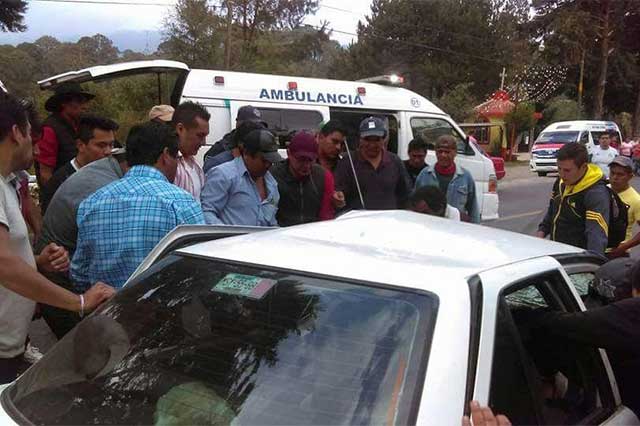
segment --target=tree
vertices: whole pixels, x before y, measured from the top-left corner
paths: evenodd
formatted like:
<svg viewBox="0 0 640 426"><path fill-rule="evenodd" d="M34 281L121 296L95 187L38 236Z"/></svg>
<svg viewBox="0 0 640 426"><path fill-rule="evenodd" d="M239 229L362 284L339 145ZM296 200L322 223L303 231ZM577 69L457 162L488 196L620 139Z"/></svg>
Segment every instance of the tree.
<svg viewBox="0 0 640 426"><path fill-rule="evenodd" d="M472 83L462 83L453 87L453 89L447 92L441 97L433 102L439 107L449 114L455 121L460 122L470 121L470 118L473 118L475 114L474 107L480 103L476 97L471 93Z"/></svg>
<svg viewBox="0 0 640 426"><path fill-rule="evenodd" d="M163 41L159 47L160 53L174 59L186 62L192 67L213 68L222 65L223 54L222 49L222 37L221 18L217 16L213 7L205 0L178 0L173 11L164 23L164 30Z"/></svg>
<svg viewBox="0 0 640 426"><path fill-rule="evenodd" d="M581 113L577 102L564 96L560 96L552 99L548 102L543 110L543 123L541 123L543 127L554 122L561 121L570 121L579 119Z"/></svg>
<svg viewBox="0 0 640 426"><path fill-rule="evenodd" d="M530 54L530 49L523 25L527 18L528 4L523 0L434 0L426 2L409 0L374 0L371 7L371 14L358 26L358 41L347 49L332 68L332 77L354 79L392 72L403 73L408 88L430 98L436 99L451 91L459 84L474 83L469 87L474 97L483 98L499 87L501 70L504 66L512 67L524 62Z"/></svg>
<svg viewBox="0 0 640 426"><path fill-rule="evenodd" d="M114 62L118 59L119 53L118 49L114 46L112 40L101 34L95 34L94 36L88 37L83 37L78 40L77 44L90 65L109 64Z"/></svg>
<svg viewBox="0 0 640 426"><path fill-rule="evenodd" d="M3 32L21 32L26 30L26 26L24 23L24 15L27 9L27 2L24 0L7 0L0 2L0 30Z"/></svg>

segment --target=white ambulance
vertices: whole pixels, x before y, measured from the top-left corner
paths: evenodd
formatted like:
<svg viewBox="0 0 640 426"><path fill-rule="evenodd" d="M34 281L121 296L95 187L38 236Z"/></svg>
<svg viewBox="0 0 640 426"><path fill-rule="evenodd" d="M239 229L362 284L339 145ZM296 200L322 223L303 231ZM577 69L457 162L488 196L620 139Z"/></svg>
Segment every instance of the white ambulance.
<svg viewBox="0 0 640 426"><path fill-rule="evenodd" d="M348 141L354 147L359 121L372 114L387 121L390 133L388 149L404 159L408 159L407 146L414 137L421 136L431 145L440 135L451 134L459 141L457 162L471 173L475 180L483 220L496 219L498 214L497 180L492 162L473 145L468 143L465 134L449 116L424 97L405 89L392 85L401 79L393 76L357 82L208 70L190 69L185 63L163 60L150 60L98 66L54 76L38 82L41 89L51 89L62 82L73 81L78 83L107 81L116 78L145 74L157 74L159 103L169 103L175 106L184 101L198 101L211 112L211 131L206 144L211 145L220 139L234 127L238 109L245 105L251 105L259 109L265 122L278 137L283 149L289 135L298 130L312 130L330 119L339 119L349 130ZM435 154L430 150L427 161L431 163L435 161ZM200 160L208 148L203 147L199 152ZM163 99L162 93L170 95Z"/></svg>
<svg viewBox="0 0 640 426"><path fill-rule="evenodd" d="M623 140L619 128L615 122L607 121L584 121L566 121L554 123L548 126L539 134L532 147L530 166L531 171L536 173L540 176L545 176L549 173L557 172L557 163L556 156L559 149L567 143L578 142L586 146L589 153L591 153L593 148L597 145L600 135L612 132L616 133L618 138L618 144Z"/></svg>

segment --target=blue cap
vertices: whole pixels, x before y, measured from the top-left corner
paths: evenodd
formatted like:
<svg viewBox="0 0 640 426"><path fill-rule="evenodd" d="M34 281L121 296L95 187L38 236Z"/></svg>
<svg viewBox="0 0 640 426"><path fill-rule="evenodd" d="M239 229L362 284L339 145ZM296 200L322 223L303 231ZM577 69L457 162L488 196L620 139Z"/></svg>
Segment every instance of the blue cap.
<svg viewBox="0 0 640 426"><path fill-rule="evenodd" d="M361 138L365 138L371 136L375 136L385 138L387 134L387 130L384 121L379 118L375 117L368 117L363 120L360 125L359 132Z"/></svg>

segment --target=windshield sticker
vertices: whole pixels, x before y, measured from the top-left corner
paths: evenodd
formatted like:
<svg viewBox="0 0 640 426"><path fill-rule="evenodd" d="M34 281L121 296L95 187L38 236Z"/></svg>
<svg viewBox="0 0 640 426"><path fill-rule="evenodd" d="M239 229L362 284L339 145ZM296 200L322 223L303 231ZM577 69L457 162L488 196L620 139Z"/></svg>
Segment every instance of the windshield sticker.
<svg viewBox="0 0 640 426"><path fill-rule="evenodd" d="M232 273L228 274L215 284L211 290L217 292L246 297L258 300L263 298L276 283L277 281L249 275Z"/></svg>

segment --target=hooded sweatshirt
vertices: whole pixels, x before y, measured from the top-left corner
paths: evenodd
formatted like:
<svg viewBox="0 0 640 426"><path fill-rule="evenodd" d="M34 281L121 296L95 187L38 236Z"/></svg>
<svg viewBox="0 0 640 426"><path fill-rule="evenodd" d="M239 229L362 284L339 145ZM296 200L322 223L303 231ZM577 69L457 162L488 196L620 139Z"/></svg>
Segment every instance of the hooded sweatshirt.
<svg viewBox="0 0 640 426"><path fill-rule="evenodd" d="M552 240L568 244L585 249L604 256L608 241L608 230L610 203L610 196L600 168L589 163L587 171L581 180L574 185L568 185L558 178L554 184L547 213L539 226L539 230L550 236Z"/></svg>

